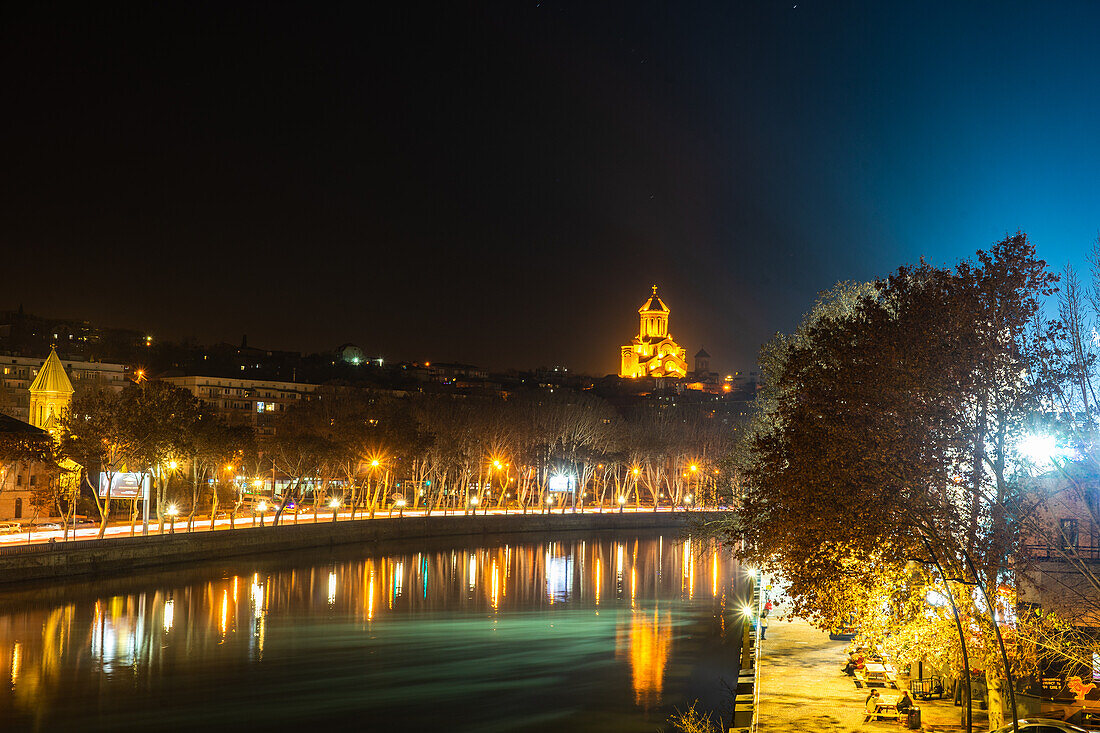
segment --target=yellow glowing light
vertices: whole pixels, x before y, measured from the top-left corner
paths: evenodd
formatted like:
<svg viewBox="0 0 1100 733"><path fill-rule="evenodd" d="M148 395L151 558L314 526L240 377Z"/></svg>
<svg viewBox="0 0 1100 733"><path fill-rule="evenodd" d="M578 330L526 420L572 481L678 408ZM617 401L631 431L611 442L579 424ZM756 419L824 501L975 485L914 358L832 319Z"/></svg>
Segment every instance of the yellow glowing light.
<svg viewBox="0 0 1100 733"><path fill-rule="evenodd" d="M174 620L174 600L170 599L164 603L163 626L164 632L169 632L172 628Z"/></svg>
<svg viewBox="0 0 1100 733"><path fill-rule="evenodd" d="M371 467L377 467L381 464L380 463L378 459L374 459L370 462Z"/></svg>
<svg viewBox="0 0 1100 733"><path fill-rule="evenodd" d="M640 469L636 468L634 468L633 471L633 475L637 476L640 472Z"/></svg>
<svg viewBox="0 0 1100 733"><path fill-rule="evenodd" d="M500 588L498 567L495 559L492 566L491 595L491 607L495 610L499 610L499 599L500 595L499 590Z"/></svg>
<svg viewBox="0 0 1100 733"><path fill-rule="evenodd" d="M227 464L224 469L228 472L229 472L233 471L235 467L233 464Z"/></svg>
<svg viewBox="0 0 1100 733"><path fill-rule="evenodd" d="M404 499L399 499L395 501L395 506L400 507L402 508L406 506L406 500Z"/></svg>
<svg viewBox="0 0 1100 733"><path fill-rule="evenodd" d="M474 496L470 498L470 504L473 505L477 505L479 501L478 496Z"/></svg>
<svg viewBox="0 0 1100 733"><path fill-rule="evenodd" d="M596 558L595 577L595 603L598 605L600 601L601 579L601 562L599 557Z"/></svg>
<svg viewBox="0 0 1100 733"><path fill-rule="evenodd" d="M374 598L375 576L373 569L370 572L368 591L368 604L367 611L368 621L373 620L374 610Z"/></svg>
<svg viewBox="0 0 1100 733"><path fill-rule="evenodd" d="M255 488L262 488L264 485L264 481L260 479L257 479L252 482L252 486Z"/></svg>
<svg viewBox="0 0 1100 733"><path fill-rule="evenodd" d="M336 509L340 507L341 503L337 498L332 498L329 503L330 508Z"/></svg>
<svg viewBox="0 0 1100 733"><path fill-rule="evenodd" d="M690 467L690 471L695 472L699 469L698 468L697 465L693 464Z"/></svg>
<svg viewBox="0 0 1100 733"><path fill-rule="evenodd" d="M166 512L169 516L174 518L179 512L178 508L175 504L171 504L167 507Z"/></svg>
<svg viewBox="0 0 1100 733"><path fill-rule="evenodd" d="M11 682L13 686L17 684L21 669L22 651L22 646L20 642L15 642L12 651Z"/></svg>
<svg viewBox="0 0 1100 733"><path fill-rule="evenodd" d="M618 498L618 503L621 504L625 504L627 500L625 496L621 495Z"/></svg>
<svg viewBox="0 0 1100 733"><path fill-rule="evenodd" d="M260 512L266 512L268 506L266 501L260 501L256 508ZM278 519L278 517L275 518Z"/></svg>
<svg viewBox="0 0 1100 733"><path fill-rule="evenodd" d="M493 467L497 469L503 468L502 467L502 462L498 460L494 460L493 463Z"/></svg>
<svg viewBox="0 0 1100 733"><path fill-rule="evenodd" d="M178 463L174 460L170 460L167 465L170 470L176 470L178 467Z"/></svg>

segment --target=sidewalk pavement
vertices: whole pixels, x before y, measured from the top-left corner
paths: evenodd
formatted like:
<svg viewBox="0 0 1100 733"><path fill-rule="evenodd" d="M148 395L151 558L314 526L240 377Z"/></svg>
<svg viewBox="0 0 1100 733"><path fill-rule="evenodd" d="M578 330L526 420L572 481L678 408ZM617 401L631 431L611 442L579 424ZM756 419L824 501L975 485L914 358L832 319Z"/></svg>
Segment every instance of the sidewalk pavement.
<svg viewBox="0 0 1100 733"><path fill-rule="evenodd" d="M765 638L760 644L758 729L761 733L812 732L835 733L864 733L876 730L902 731L902 725L891 721L873 721L864 723L864 703L869 691L855 688L854 679L841 672L848 641L829 641L828 634L813 627L801 619L785 620L773 615ZM961 708L955 707L950 699L918 702L922 715L923 729L927 731L961 731ZM975 732L988 730L986 713L974 707L973 728ZM885 700L892 701L899 693L891 689L879 690Z"/></svg>

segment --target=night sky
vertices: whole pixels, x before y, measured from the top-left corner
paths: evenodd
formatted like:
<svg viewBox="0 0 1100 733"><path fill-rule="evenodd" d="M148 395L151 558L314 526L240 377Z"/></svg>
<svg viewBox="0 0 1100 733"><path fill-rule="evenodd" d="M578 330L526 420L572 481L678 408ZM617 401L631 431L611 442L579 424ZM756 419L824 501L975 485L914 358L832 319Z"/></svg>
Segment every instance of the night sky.
<svg viewBox="0 0 1100 733"><path fill-rule="evenodd" d="M1057 270L1068 260L1080 265L1100 226L1100 7L1091 3L772 2L572 4L538 0L479 5L414 3L254 3L9 4L0 16L3 290L0 306L210 342L248 337L250 345L314 352L349 341L394 360L461 360L496 368L554 365L600 374L618 370L618 349L637 329L637 309L655 282L672 310L671 331L691 355L704 344L720 370L747 369L772 332L791 329L819 291L842 279L870 279L923 256L946 265L1022 228Z"/></svg>

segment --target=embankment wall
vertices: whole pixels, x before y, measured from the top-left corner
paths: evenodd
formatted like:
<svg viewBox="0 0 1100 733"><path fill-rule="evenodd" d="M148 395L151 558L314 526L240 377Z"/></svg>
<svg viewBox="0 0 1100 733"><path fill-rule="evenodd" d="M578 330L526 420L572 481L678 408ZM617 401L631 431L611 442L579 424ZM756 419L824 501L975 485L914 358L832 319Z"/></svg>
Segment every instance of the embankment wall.
<svg viewBox="0 0 1100 733"><path fill-rule="evenodd" d="M168 566L237 556L361 543L377 544L392 541L487 535L581 531L664 529L685 527L691 523L719 517L721 513L696 511L688 513L671 512L552 514L382 518L243 528L175 534L74 541L0 548L0 586L19 582L74 578L79 576L124 574L159 566Z"/></svg>

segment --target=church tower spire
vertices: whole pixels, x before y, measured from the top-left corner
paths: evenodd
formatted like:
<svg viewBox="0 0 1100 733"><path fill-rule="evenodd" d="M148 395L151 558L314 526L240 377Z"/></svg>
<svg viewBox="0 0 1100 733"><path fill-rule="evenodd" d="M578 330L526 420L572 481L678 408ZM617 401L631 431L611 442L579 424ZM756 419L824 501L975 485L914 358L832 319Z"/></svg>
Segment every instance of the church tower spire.
<svg viewBox="0 0 1100 733"><path fill-rule="evenodd" d="M74 389L62 363L57 355L55 347L51 347L51 352L37 374L29 388L30 396L29 422L36 427L52 432L58 428L60 420L66 415L71 404Z"/></svg>

